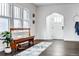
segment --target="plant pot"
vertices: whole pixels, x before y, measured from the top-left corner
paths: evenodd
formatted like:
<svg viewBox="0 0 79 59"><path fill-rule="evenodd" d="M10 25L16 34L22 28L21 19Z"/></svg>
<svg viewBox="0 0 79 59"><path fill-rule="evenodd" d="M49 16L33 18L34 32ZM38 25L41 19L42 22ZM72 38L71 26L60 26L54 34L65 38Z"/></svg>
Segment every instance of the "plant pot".
<svg viewBox="0 0 79 59"><path fill-rule="evenodd" d="M4 50L5 53L11 53L12 51L10 47L6 47Z"/></svg>

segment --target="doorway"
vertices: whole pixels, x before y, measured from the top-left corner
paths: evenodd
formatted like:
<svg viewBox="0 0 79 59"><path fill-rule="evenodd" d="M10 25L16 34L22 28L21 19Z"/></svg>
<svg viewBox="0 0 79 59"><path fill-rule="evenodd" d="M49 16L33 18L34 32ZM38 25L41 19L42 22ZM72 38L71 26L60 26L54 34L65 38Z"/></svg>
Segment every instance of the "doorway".
<svg viewBox="0 0 79 59"><path fill-rule="evenodd" d="M47 38L52 39L65 39L63 38L64 34L64 31L63 33L64 29L64 16L58 13L53 13L51 14L46 17L46 21L47 33Z"/></svg>

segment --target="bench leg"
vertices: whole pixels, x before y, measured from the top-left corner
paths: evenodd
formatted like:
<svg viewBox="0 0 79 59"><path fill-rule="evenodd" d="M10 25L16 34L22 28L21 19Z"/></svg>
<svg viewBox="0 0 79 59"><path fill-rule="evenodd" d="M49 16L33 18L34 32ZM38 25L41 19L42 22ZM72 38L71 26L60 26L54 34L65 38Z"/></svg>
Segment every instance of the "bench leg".
<svg viewBox="0 0 79 59"><path fill-rule="evenodd" d="M32 40L32 44L34 45L34 40Z"/></svg>

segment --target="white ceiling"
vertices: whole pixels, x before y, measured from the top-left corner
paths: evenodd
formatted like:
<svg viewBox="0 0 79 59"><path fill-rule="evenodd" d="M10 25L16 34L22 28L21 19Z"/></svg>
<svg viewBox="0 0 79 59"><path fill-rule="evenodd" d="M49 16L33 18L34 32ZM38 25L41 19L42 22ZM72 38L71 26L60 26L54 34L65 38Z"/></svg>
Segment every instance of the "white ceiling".
<svg viewBox="0 0 79 59"><path fill-rule="evenodd" d="M52 5L53 4L57 4L55 3L33 3L34 5L38 7L43 6Z"/></svg>
<svg viewBox="0 0 79 59"><path fill-rule="evenodd" d="M79 4L77 3L31 3L34 5L38 7L44 6L55 5L60 5L67 4L65 5L72 4Z"/></svg>

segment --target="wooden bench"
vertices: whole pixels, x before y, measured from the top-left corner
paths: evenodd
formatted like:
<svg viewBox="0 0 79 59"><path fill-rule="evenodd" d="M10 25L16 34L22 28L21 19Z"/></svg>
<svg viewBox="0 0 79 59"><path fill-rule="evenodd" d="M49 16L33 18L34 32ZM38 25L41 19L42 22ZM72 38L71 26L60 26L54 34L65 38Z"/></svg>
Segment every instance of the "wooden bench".
<svg viewBox="0 0 79 59"><path fill-rule="evenodd" d="M31 37L24 38L20 38L12 41L11 44L11 48L15 50L19 49L18 48L18 44L21 43L28 41L30 43L31 41L33 45L34 43L34 36L29 36Z"/></svg>
<svg viewBox="0 0 79 59"><path fill-rule="evenodd" d="M28 37L24 38L22 38L16 39L11 42L11 48L15 50L19 49L18 48L18 46L17 45L24 42L28 41L30 43L31 41L33 45L34 43L34 36L31 36L30 29L31 28L10 28L10 32L13 33L16 31L16 32L20 31L24 31L27 35L28 33Z"/></svg>

